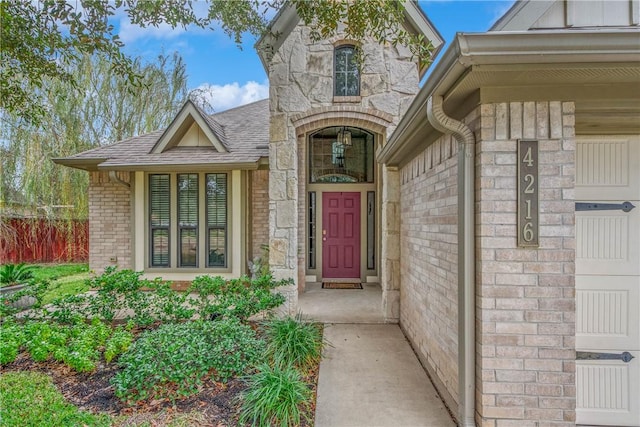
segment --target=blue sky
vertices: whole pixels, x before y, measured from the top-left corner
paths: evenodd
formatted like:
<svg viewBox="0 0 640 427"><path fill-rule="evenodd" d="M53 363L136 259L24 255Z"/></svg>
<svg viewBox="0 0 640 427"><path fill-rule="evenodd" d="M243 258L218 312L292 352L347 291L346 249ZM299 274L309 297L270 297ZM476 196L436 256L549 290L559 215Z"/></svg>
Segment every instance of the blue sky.
<svg viewBox="0 0 640 427"><path fill-rule="evenodd" d="M196 28L180 29L172 29L166 25L156 28L143 28L130 24L125 17L121 17L118 26L120 36L125 43L125 52L131 55L142 56L151 62L160 53L168 54L178 50L186 63L189 89L204 88L211 95L209 99L215 110L219 111L267 97L268 93L268 83L266 74L258 57L253 48L255 40L250 37L245 38L241 51L222 31L213 31ZM484 32L513 4L515 0L420 0L419 4L446 41L451 41L457 32ZM206 4L196 2L196 7L206 8Z"/></svg>

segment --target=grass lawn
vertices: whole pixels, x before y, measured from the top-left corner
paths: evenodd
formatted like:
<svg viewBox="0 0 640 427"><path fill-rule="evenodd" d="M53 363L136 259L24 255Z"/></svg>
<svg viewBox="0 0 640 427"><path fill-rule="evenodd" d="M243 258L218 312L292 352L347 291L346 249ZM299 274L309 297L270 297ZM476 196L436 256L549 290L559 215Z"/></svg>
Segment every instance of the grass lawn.
<svg viewBox="0 0 640 427"><path fill-rule="evenodd" d="M111 426L111 418L107 415L96 415L80 410L76 407L66 402L63 396L54 386L51 379L45 374L34 372L6 372L0 376L0 399L3 407L12 409L2 411L2 425L7 427L18 426L39 426L43 427L50 426L54 427L61 426Z"/></svg>
<svg viewBox="0 0 640 427"><path fill-rule="evenodd" d="M55 299L62 296L73 295L87 291L90 287L84 282L90 277L89 274L88 264L84 263L69 263L65 264L35 264L30 266L35 278L41 280L50 280L51 286L44 295L43 301L44 305L50 303Z"/></svg>

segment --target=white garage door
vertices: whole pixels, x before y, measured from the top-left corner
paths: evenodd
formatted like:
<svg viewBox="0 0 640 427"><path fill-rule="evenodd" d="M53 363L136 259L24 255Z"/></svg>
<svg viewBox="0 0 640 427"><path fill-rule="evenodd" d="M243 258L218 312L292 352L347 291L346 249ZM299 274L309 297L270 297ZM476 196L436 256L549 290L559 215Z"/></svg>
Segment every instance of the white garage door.
<svg viewBox="0 0 640 427"><path fill-rule="evenodd" d="M592 425L640 426L640 137L599 136L577 138L576 177L576 336L577 423Z"/></svg>

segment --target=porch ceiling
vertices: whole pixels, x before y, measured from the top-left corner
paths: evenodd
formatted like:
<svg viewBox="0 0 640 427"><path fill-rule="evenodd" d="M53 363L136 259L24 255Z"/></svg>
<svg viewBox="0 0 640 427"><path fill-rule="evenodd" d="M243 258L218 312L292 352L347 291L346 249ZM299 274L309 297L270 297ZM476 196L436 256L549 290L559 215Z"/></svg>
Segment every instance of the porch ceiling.
<svg viewBox="0 0 640 427"><path fill-rule="evenodd" d="M473 65L445 94L445 110L460 119L469 112L469 108L480 103L490 103L528 101L561 100L574 101L576 105L576 132L582 134L605 133L627 133L640 131L640 65L625 63L617 64L590 64L526 64L504 65Z"/></svg>

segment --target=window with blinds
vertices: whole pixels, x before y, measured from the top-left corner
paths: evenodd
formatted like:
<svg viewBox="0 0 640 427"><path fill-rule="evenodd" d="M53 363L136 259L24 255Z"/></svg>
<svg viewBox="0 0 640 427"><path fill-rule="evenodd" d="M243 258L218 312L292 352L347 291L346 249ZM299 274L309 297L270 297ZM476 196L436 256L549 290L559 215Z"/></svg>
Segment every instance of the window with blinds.
<svg viewBox="0 0 640 427"><path fill-rule="evenodd" d="M150 265L153 267L168 267L170 259L170 249L169 245L170 239L170 177L168 174L149 175L149 190L150 200L149 204L150 246Z"/></svg>
<svg viewBox="0 0 640 427"><path fill-rule="evenodd" d="M227 174L221 173L206 174L206 223L207 255L207 267L227 267Z"/></svg>
<svg viewBox="0 0 640 427"><path fill-rule="evenodd" d="M230 263L228 256L228 175L224 173L175 173L171 174L148 174L148 230L149 235L148 264L151 268L163 267L168 268L202 269L207 268L227 268Z"/></svg>
<svg viewBox="0 0 640 427"><path fill-rule="evenodd" d="M178 224L178 263L180 267L197 267L198 251L198 175L196 174L178 174L177 178Z"/></svg>

